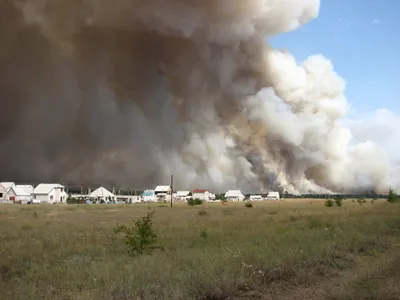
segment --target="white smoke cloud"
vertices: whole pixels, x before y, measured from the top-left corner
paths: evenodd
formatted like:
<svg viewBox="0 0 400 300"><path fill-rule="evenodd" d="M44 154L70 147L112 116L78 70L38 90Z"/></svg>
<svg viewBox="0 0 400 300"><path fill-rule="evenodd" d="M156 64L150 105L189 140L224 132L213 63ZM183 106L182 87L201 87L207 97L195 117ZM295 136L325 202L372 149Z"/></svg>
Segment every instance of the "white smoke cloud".
<svg viewBox="0 0 400 300"><path fill-rule="evenodd" d="M348 104L344 96L345 82L335 73L332 63L318 54L299 64L290 53L272 49L265 41L270 36L295 29L318 16L320 0L167 0L127 0L82 2L78 1L16 0L3 5L0 13L10 26L2 28L0 37L6 46L0 62L14 62L0 72L0 83L8 88L0 91L1 104L15 107L13 116L5 120L0 132L2 176L14 176L24 180L66 180L77 183L94 182L131 186L160 184L167 181L170 174L174 173L178 188L207 187L219 192L229 188L241 188L245 191L277 189L294 193L305 192L384 190L392 184L395 167L394 154L378 144L364 142L354 123L344 125L341 121L348 111ZM10 161L29 161L29 166L10 164ZM15 36L27 37L16 42Z"/></svg>

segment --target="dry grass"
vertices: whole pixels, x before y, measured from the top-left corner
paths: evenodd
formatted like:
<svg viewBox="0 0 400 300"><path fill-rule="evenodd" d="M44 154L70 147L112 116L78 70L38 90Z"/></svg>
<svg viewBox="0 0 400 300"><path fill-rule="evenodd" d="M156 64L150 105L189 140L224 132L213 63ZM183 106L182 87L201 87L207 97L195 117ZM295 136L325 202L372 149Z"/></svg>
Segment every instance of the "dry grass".
<svg viewBox="0 0 400 300"><path fill-rule="evenodd" d="M255 203L254 208L245 208L243 203L213 204L191 207L184 204L176 205L171 209L162 205L67 205L63 206L47 205L0 205L0 299L208 299L399 299L399 289L397 285L399 279L400 243L400 205L391 205L382 200L361 205L345 199L343 208L325 208L324 201L314 199L286 200L279 203ZM152 254L133 258L129 257L121 238L112 232L117 223L130 225L135 217L144 215L150 206L156 211L154 225L164 250L158 250Z"/></svg>

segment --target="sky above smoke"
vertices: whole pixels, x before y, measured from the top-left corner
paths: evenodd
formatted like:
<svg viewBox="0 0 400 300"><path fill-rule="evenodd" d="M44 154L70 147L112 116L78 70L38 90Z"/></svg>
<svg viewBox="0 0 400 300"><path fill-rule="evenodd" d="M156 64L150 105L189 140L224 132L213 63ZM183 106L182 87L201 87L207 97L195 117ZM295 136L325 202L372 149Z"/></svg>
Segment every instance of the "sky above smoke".
<svg viewBox="0 0 400 300"><path fill-rule="evenodd" d="M375 122L342 120L348 111L348 103L344 96L345 82L335 73L332 63L321 55L314 55L299 64L289 52L270 48L267 42L270 36L293 30L318 16L319 1L315 0L167 0L114 0L83 1L75 0L15 0L0 2L0 17L5 25L0 27L0 99L2 107L0 115L0 176L3 180L26 181L58 181L79 184L94 183L124 187L149 186L168 183L170 174L174 174L178 188L206 187L218 192L230 188L240 188L246 191L285 190L292 193L319 192L351 192L365 190L385 191L391 186L397 188L399 158L394 149L397 134L392 124L399 123L399 117L388 112L392 118L390 124L386 115L374 117Z"/></svg>

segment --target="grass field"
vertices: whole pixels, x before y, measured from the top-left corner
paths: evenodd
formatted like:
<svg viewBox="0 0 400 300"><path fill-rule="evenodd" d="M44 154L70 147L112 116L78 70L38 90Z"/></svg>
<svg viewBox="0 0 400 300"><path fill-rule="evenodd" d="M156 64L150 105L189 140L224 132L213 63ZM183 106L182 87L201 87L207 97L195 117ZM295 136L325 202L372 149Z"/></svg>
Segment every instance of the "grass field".
<svg viewBox="0 0 400 300"><path fill-rule="evenodd" d="M287 200L276 203L257 203L251 208L244 207L244 203L213 204L191 207L184 204L175 205L172 209L165 205L1 205L0 210L0 299L186 299L364 299L400 299L400 205L388 203L384 200L370 201L362 205L345 199L343 207L326 208L322 200ZM145 215L150 208L155 210L153 224L163 249L141 256L129 257L122 236L114 233L113 229L118 223L130 226L136 217Z"/></svg>

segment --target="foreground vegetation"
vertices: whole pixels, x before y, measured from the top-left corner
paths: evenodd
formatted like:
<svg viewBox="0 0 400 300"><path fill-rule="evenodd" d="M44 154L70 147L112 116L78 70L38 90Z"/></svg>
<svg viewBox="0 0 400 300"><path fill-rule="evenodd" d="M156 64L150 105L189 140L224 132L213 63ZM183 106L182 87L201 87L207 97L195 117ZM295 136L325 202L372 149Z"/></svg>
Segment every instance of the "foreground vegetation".
<svg viewBox="0 0 400 300"><path fill-rule="evenodd" d="M242 203L219 203L190 206L183 204L170 208L166 205L25 205L0 205L0 299L231 299L400 299L400 205L383 200L361 203L345 199L341 206L325 207L325 200L283 200L279 203L254 203L251 207ZM157 234L151 236L158 244L149 251L129 252L122 232L128 232L136 218L147 214L152 216L152 222L148 222ZM154 216L147 213L154 210Z"/></svg>

